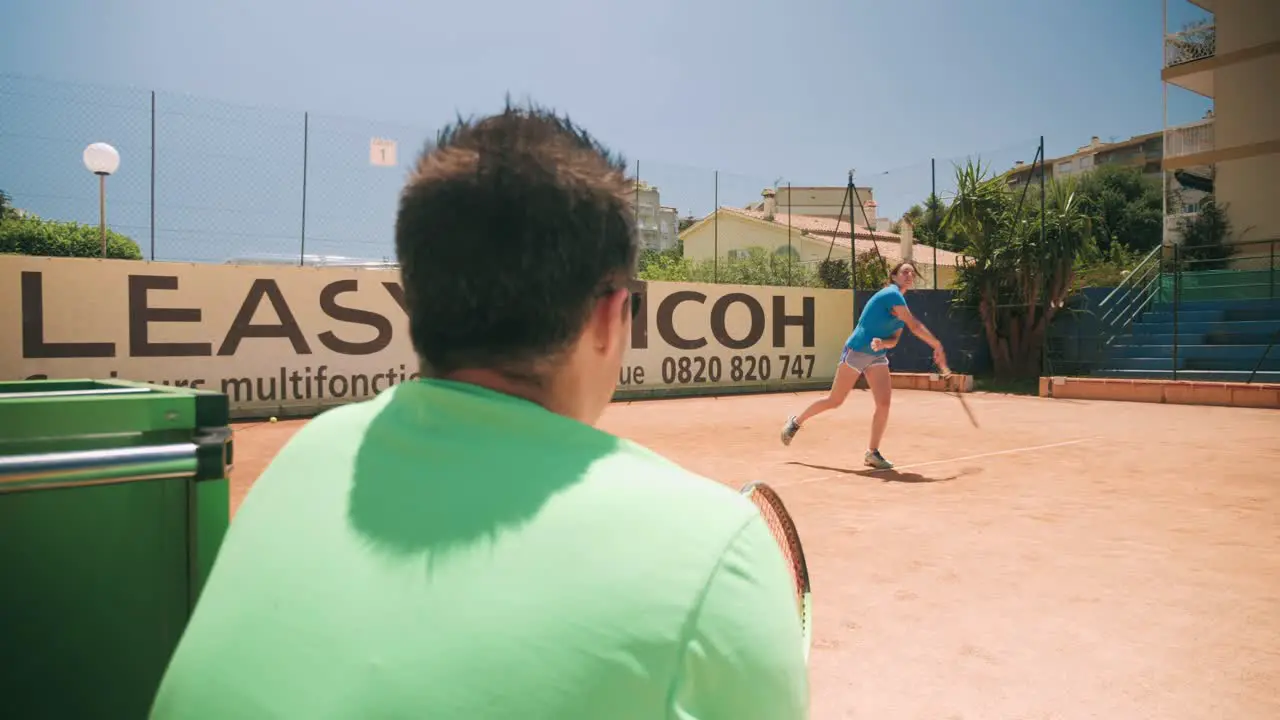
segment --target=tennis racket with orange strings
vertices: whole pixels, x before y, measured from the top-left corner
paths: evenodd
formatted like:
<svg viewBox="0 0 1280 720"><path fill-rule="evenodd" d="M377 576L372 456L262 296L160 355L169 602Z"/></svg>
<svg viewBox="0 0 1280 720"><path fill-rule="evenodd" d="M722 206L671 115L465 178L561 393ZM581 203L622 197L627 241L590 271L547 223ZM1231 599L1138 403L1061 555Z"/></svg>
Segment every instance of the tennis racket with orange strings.
<svg viewBox="0 0 1280 720"><path fill-rule="evenodd" d="M792 577L796 601L802 629L804 654L807 661L812 641L812 605L810 581L804 554L796 527L778 494L764 482L751 482L739 491L756 506L783 554Z"/></svg>

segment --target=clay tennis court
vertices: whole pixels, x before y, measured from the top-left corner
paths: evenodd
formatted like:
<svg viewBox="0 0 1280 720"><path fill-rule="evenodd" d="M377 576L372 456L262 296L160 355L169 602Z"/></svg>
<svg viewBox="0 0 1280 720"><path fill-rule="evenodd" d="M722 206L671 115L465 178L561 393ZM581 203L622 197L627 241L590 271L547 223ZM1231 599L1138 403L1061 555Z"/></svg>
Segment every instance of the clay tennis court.
<svg viewBox="0 0 1280 720"><path fill-rule="evenodd" d="M780 423L815 395L787 394L617 403L607 411L603 426L730 486L761 478L775 485L796 518L808 556L815 597L815 647L811 656L813 717L940 720L1280 718L1280 414L1273 410L1049 399L976 393L968 397L982 427L973 430L953 396L901 389L895 393L890 429L882 450L900 469L876 473L860 466L871 404L869 393L854 393L845 407L811 421L788 449L777 441ZM232 508L298 422L238 426Z"/></svg>

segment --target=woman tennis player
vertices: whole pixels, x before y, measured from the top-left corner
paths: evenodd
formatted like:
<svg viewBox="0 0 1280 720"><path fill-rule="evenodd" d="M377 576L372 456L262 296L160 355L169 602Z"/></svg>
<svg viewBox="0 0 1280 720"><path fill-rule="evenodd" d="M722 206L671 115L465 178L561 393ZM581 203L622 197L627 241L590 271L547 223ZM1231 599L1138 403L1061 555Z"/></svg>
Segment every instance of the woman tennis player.
<svg viewBox="0 0 1280 720"><path fill-rule="evenodd" d="M853 332L845 343L830 392L807 407L800 415L790 417L782 428L781 441L787 446L806 421L821 413L841 406L861 373L865 375L875 401L869 444L864 459L865 464L876 469L890 469L894 466L881 455L879 448L888 420L892 390L887 350L899 344L904 326L932 348L934 359L939 367L946 367L946 358L941 343L908 309L904 294L912 288L916 279L916 270L910 262L901 262L891 270L889 284L874 294L866 303Z"/></svg>

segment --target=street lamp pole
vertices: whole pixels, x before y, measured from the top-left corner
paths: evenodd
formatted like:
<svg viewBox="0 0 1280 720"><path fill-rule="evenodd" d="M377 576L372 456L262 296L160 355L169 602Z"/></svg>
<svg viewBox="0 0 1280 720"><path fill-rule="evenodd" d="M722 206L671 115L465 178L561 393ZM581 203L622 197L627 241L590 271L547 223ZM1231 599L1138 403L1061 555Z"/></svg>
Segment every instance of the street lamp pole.
<svg viewBox="0 0 1280 720"><path fill-rule="evenodd" d="M100 237L101 247L101 254L104 259L107 257L107 244L105 220L105 184L106 174L98 174L99 182Z"/></svg>
<svg viewBox="0 0 1280 720"><path fill-rule="evenodd" d="M115 172L119 168L120 158L118 151L109 144L98 142L87 146L83 153L83 162L88 170L99 177L99 203L101 254L104 260L107 256L107 242L105 218L105 181L107 176Z"/></svg>

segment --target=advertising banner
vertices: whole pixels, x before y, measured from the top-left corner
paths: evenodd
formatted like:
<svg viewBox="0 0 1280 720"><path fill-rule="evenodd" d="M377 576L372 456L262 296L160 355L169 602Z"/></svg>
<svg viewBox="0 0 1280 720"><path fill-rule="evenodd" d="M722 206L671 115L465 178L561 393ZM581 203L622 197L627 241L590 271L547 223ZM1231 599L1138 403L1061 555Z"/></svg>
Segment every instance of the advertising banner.
<svg viewBox="0 0 1280 720"><path fill-rule="evenodd" d="M417 376L398 271L360 269L170 263L0 255L0 379L119 378L226 392L237 416L304 414L369 396ZM836 290L651 282L639 284L644 300L619 377L619 397L676 394L713 394L741 389L793 389L830 383L841 345L852 327L851 293Z"/></svg>

